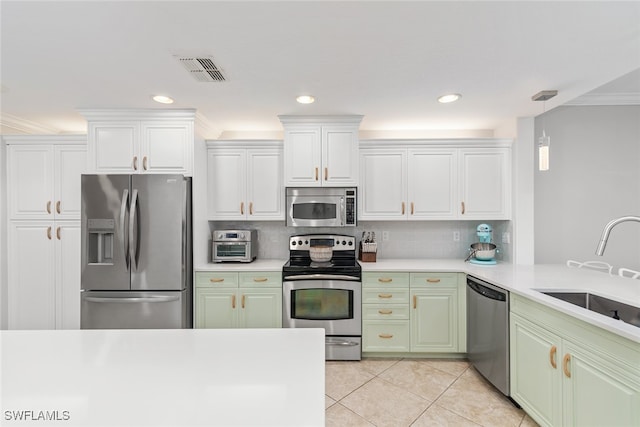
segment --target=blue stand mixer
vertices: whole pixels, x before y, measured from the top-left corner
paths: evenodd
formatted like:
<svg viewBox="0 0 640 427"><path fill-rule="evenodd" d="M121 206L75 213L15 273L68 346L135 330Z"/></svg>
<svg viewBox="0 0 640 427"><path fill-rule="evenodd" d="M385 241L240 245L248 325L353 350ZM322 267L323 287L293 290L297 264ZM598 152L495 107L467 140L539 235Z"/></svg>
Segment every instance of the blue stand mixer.
<svg viewBox="0 0 640 427"><path fill-rule="evenodd" d="M496 245L491 243L492 237L492 227L488 224L481 224L477 226L477 234L479 242L471 245L471 252L468 258L469 262L471 263L483 265L494 265L498 263L495 261Z"/></svg>

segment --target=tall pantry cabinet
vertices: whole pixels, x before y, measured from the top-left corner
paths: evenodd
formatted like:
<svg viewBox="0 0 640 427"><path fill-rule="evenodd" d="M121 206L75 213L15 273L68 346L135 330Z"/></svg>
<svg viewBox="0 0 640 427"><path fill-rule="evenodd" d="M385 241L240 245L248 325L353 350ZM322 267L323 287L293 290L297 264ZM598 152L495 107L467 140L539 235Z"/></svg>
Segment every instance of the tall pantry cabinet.
<svg viewBox="0 0 640 427"><path fill-rule="evenodd" d="M80 318L80 176L86 169L86 136L3 136L7 149L7 200L8 234L7 250L8 258L8 329L78 329Z"/></svg>

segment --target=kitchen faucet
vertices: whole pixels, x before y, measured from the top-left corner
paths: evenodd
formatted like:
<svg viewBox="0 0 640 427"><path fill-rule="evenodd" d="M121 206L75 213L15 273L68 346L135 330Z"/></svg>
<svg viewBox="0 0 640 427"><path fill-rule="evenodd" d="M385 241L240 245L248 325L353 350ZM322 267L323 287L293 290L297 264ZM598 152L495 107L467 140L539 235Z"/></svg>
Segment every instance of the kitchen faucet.
<svg viewBox="0 0 640 427"><path fill-rule="evenodd" d="M612 220L604 227L598 246L595 254L602 257L611 231L616 225L623 222L632 221L640 222L640 216L624 216L619 218Z"/></svg>

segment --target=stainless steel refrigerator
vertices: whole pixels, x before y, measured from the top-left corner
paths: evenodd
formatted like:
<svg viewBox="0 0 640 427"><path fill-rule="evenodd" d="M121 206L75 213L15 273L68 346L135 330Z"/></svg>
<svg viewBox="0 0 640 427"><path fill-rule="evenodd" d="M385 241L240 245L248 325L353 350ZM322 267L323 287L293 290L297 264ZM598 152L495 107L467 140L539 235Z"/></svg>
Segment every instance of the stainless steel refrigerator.
<svg viewBox="0 0 640 427"><path fill-rule="evenodd" d="M191 178L180 175L150 175L82 175L81 274L81 329L163 329L192 327L192 259Z"/></svg>

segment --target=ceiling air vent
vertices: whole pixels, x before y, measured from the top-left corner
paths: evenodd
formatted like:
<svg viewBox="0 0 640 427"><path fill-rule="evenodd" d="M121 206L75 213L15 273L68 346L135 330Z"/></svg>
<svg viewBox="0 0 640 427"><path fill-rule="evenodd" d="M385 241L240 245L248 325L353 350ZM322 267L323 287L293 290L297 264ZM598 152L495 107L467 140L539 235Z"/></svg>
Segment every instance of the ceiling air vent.
<svg viewBox="0 0 640 427"><path fill-rule="evenodd" d="M175 56L194 79L200 82L217 82L226 81L221 69L216 66L211 57L207 56Z"/></svg>

